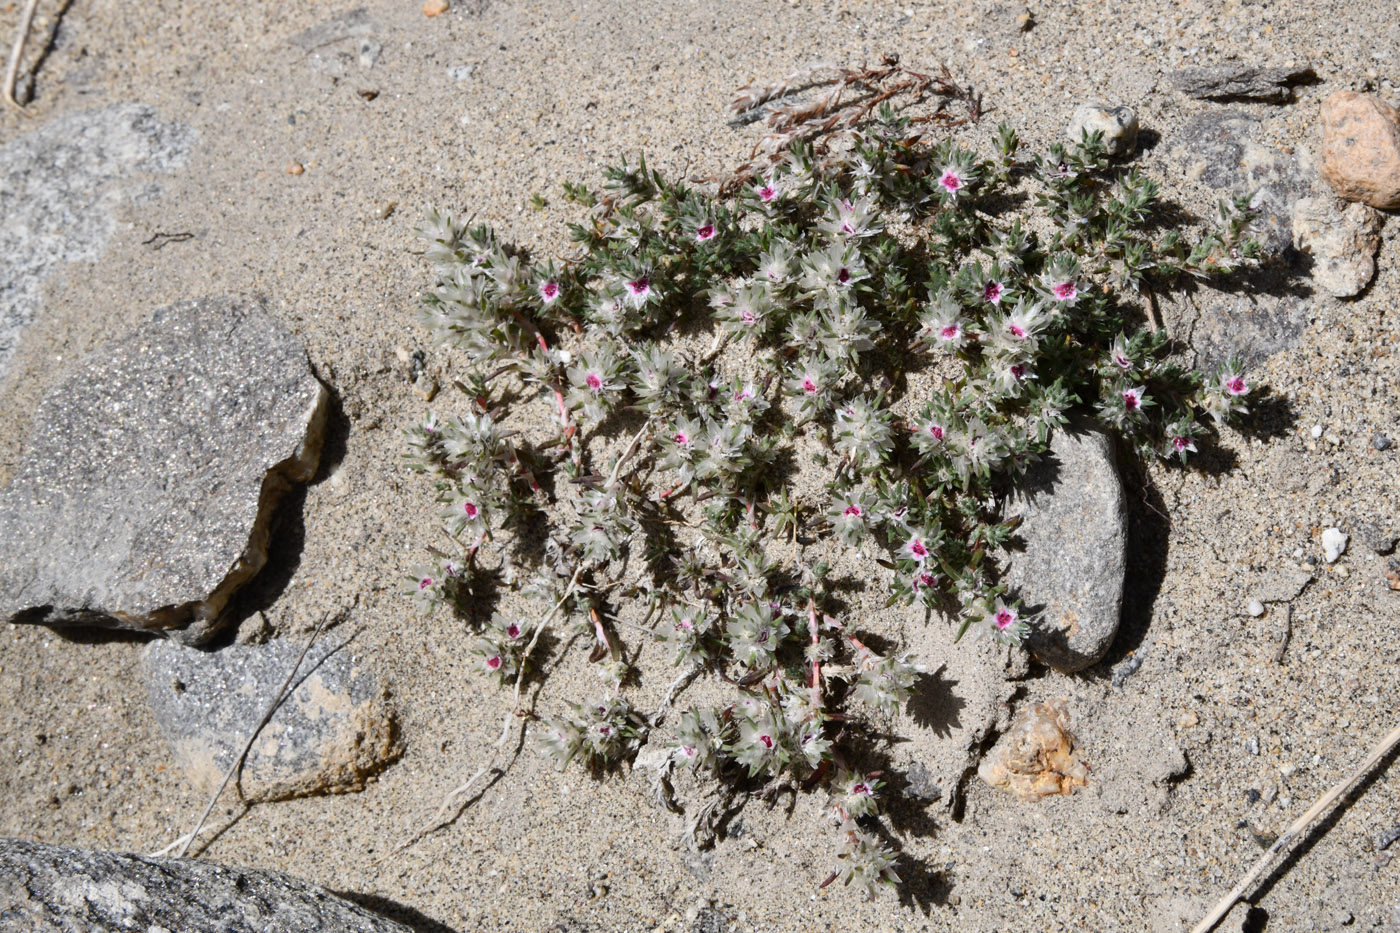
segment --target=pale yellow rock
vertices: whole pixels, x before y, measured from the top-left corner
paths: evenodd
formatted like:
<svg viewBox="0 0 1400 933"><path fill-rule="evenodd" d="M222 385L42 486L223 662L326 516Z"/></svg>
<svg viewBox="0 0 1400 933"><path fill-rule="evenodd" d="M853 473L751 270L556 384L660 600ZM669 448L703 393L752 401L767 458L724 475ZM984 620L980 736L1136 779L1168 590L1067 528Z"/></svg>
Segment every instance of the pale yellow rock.
<svg viewBox="0 0 1400 933"><path fill-rule="evenodd" d="M1079 757L1074 736L1069 730L1070 719L1065 701L1056 699L1022 709L1017 715L1008 732L1002 736L979 766L977 775L986 783L1006 790L1025 800L1034 800L1047 795L1072 793L1074 787L1087 785L1088 767Z"/></svg>

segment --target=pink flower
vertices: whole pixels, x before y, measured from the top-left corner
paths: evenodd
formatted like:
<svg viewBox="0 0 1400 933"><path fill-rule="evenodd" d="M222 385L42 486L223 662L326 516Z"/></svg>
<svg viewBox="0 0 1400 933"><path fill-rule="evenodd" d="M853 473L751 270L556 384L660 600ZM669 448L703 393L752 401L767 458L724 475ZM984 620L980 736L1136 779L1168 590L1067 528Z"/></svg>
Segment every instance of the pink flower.
<svg viewBox="0 0 1400 933"><path fill-rule="evenodd" d="M1018 382L1022 381L1026 378L1027 372L1027 368L1026 364L1020 363L1010 365L1009 371L1012 377Z"/></svg>
<svg viewBox="0 0 1400 933"><path fill-rule="evenodd" d="M936 575L931 572L925 571L916 574L913 583L913 587L916 591L922 589L931 589L936 585L937 579Z"/></svg>
<svg viewBox="0 0 1400 933"><path fill-rule="evenodd" d="M421 591L434 585L435 582L433 578L429 577L424 577L420 580L418 588Z"/></svg>
<svg viewBox="0 0 1400 933"><path fill-rule="evenodd" d="M757 737L759 742L763 745L765 749L770 750L774 747L774 741L771 735L767 734L761 734Z"/></svg>
<svg viewBox="0 0 1400 933"><path fill-rule="evenodd" d="M917 562L921 563L929 556L929 551L927 546L921 537L916 535L904 546L903 552Z"/></svg>
<svg viewBox="0 0 1400 933"><path fill-rule="evenodd" d="M685 431L677 431L673 437L674 442L682 446L689 446L691 442L691 439Z"/></svg>
<svg viewBox="0 0 1400 933"><path fill-rule="evenodd" d="M463 504L464 513L468 520L475 520L479 514L479 507L474 503L468 501Z"/></svg>
<svg viewBox="0 0 1400 933"><path fill-rule="evenodd" d="M819 388L815 382L809 377L805 377L802 383L802 387L805 392L809 394L812 394L817 392Z"/></svg>
<svg viewBox="0 0 1400 933"><path fill-rule="evenodd" d="M935 441L942 441L944 438L944 428L939 424L930 421L925 430Z"/></svg>
<svg viewBox="0 0 1400 933"><path fill-rule="evenodd" d="M1126 410L1130 412L1136 411L1140 409L1142 404L1143 393L1140 388L1131 388L1122 392L1122 396L1124 404Z"/></svg>
<svg viewBox="0 0 1400 933"><path fill-rule="evenodd" d="M1179 453L1188 452L1196 452L1197 448L1189 437L1181 436L1174 436L1171 441L1174 450Z"/></svg>
<svg viewBox="0 0 1400 933"><path fill-rule="evenodd" d="M752 324L756 321L756 317L753 311L746 308L740 312L739 316L741 321L747 324Z"/></svg>
<svg viewBox="0 0 1400 933"><path fill-rule="evenodd" d="M868 784L864 782L856 782L851 789L852 794L862 796L871 796L872 792Z"/></svg>
<svg viewBox="0 0 1400 933"><path fill-rule="evenodd" d="M1132 366L1132 360L1124 354L1115 351L1112 355L1113 362L1124 370L1129 370Z"/></svg>
<svg viewBox="0 0 1400 933"><path fill-rule="evenodd" d="M848 268L842 267L837 274L837 281L841 284L847 284L850 280L852 276Z"/></svg>
<svg viewBox="0 0 1400 933"><path fill-rule="evenodd" d="M554 302L559 297L561 290L559 283L554 280L549 280L542 283L539 287L539 293L542 300L546 305Z"/></svg>
<svg viewBox="0 0 1400 933"><path fill-rule="evenodd" d="M625 283L628 290L633 297L640 299L644 299L650 295L651 291L651 284L648 276L643 275L637 279Z"/></svg>
<svg viewBox="0 0 1400 933"><path fill-rule="evenodd" d="M1018 339L1023 339L1026 337L1026 333L1023 327L1013 322L1008 325L1008 332Z"/></svg>
<svg viewBox="0 0 1400 933"><path fill-rule="evenodd" d="M494 655L486 658L485 663L488 669L492 671L498 671L504 662L500 655Z"/></svg>
<svg viewBox="0 0 1400 933"><path fill-rule="evenodd" d="M943 326L939 332L939 337L944 341L953 341L959 339L962 334L961 326L956 323Z"/></svg>
<svg viewBox="0 0 1400 933"><path fill-rule="evenodd" d="M1226 379L1223 384L1225 391L1232 396L1239 396L1248 393L1248 385L1242 376L1236 375Z"/></svg>
<svg viewBox="0 0 1400 933"><path fill-rule="evenodd" d="M707 223L696 229L695 234L696 240L700 242L705 242L713 238L716 234L716 230L713 224Z"/></svg>
<svg viewBox="0 0 1400 933"><path fill-rule="evenodd" d="M1003 284L994 280L989 280L984 287L983 296L986 301L995 304L999 304L1004 292L1004 288Z"/></svg>
<svg viewBox="0 0 1400 933"><path fill-rule="evenodd" d="M1017 613L1011 608L999 605L993 617L993 623L998 631L1003 632L1015 625L1017 618Z"/></svg>
<svg viewBox="0 0 1400 933"><path fill-rule="evenodd" d="M771 202L777 197L779 192L776 186L770 182L760 186L757 190L760 199L765 202Z"/></svg>
<svg viewBox="0 0 1400 933"><path fill-rule="evenodd" d="M1077 288L1074 282L1064 282L1054 286L1052 290L1056 298L1063 301L1073 301L1077 296Z"/></svg>
<svg viewBox="0 0 1400 933"><path fill-rule="evenodd" d="M956 195L959 190L965 185L961 178L953 169L948 168L938 180L938 184L951 195Z"/></svg>
<svg viewBox="0 0 1400 933"><path fill-rule="evenodd" d="M588 387L595 392L601 391L603 385L602 378L596 373L590 372L586 374L585 382Z"/></svg>
<svg viewBox="0 0 1400 933"><path fill-rule="evenodd" d="M513 640L520 638L522 633L521 627L516 623L510 623L505 629L507 636Z"/></svg>
<svg viewBox="0 0 1400 933"><path fill-rule="evenodd" d="M861 517L863 514L863 509L857 504L850 504L843 510L843 515L848 516Z"/></svg>

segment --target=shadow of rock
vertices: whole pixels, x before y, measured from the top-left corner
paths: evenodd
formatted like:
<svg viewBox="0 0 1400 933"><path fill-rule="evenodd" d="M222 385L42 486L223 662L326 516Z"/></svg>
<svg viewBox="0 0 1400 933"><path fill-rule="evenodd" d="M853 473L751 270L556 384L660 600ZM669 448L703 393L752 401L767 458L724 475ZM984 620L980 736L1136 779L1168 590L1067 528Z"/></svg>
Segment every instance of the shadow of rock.
<svg viewBox="0 0 1400 933"><path fill-rule="evenodd" d="M332 891L338 896L376 914L399 923L418 933L459 933L456 930L424 914L419 910L381 896L345 891Z"/></svg>

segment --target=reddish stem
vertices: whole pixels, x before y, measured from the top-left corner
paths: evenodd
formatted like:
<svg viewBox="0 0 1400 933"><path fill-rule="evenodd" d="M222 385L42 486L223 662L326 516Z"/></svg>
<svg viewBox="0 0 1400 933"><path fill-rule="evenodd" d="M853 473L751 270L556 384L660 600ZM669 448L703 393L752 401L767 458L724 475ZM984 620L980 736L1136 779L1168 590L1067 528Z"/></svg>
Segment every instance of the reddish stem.
<svg viewBox="0 0 1400 933"><path fill-rule="evenodd" d="M820 662L815 651L811 660L810 693L814 710L821 710L822 704L821 671ZM808 615L808 625L810 641L814 649L819 645L819 629L817 616L815 608L814 598L809 598Z"/></svg>
<svg viewBox="0 0 1400 933"><path fill-rule="evenodd" d="M589 613L595 629L596 636L601 644L611 653L612 647L606 633L596 608L590 607Z"/></svg>

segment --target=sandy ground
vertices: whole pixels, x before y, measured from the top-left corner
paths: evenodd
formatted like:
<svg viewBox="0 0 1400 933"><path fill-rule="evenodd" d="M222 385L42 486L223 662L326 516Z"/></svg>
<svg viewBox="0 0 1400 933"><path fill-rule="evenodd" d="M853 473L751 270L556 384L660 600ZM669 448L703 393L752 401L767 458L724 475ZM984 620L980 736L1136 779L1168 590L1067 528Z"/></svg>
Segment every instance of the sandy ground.
<svg viewBox="0 0 1400 933"><path fill-rule="evenodd" d="M256 292L306 341L313 364L339 395L341 427L320 480L289 503L271 568L269 615L280 634L301 638L324 610L355 606L356 650L372 657L400 709L406 755L361 794L256 806L204 852L219 861L285 870L383 908L423 930L1171 929L1225 892L1276 834L1393 725L1400 678L1400 595L1386 586L1388 564L1355 536L1365 521L1396 531L1400 434L1400 223L1386 228L1376 282L1354 303L1309 295L1307 325L1296 345L1266 360L1256 373L1282 400L1247 433L1228 433L1216 471L1156 470L1132 487L1134 556L1124 628L1107 661L1079 678L1032 670L1023 698L1068 697L1091 763L1120 775L1113 788L1025 804L972 781L958 819L938 804L905 811L895 835L918 868L903 893L866 903L850 892L817 889L831 854L817 799L745 810L740 831L701 858L678 845L675 818L649 807L640 775L596 783L574 769L558 774L529 751L456 824L393 856L390 850L482 761L505 700L468 669L471 634L446 615L418 618L399 591L400 576L437 534L427 483L403 469L400 430L421 413L393 351L421 347L414 297L430 280L410 231L429 206L468 210L523 245L557 248L568 211L557 185L565 177L595 182L617 152L642 150L663 171L717 172L746 154L755 130L728 127L724 108L733 88L819 60L860 63L894 51L915 67L945 61L1034 145L1057 137L1077 103L1100 96L1133 105L1162 142L1138 159L1187 208L1202 210L1213 197L1166 157L1175 130L1212 107L1172 92L1167 76L1177 67L1226 61L1314 65L1321 79L1290 106L1241 105L1263 119L1259 138L1277 147L1315 147L1316 108L1324 94L1368 79L1395 104L1400 20L1394 3L1036 3L1032 30L1017 32L1015 5L859 2L605 4L462 2L448 15L426 19L416 2L365 2L379 61L362 70L353 39L306 52L290 40L352 8L353 0L268 4L72 1L39 72L31 118L0 108L0 141L9 141L59 115L132 100L196 132L189 164L116 208L116 226L99 261L72 263L46 282L43 308L0 385L0 478L14 471L34 402L70 361L178 298ZM0 629L0 834L144 852L171 841L204 803L175 769L148 710L135 640ZM1400 822L1400 770L1391 765L1262 889L1260 930L1400 929L1400 868L1375 851L1375 837ZM1313 558L1316 578L1299 596L1251 619L1244 607L1271 578ZM1178 746L1190 769L1164 787L1130 777ZM1206 290L1163 312L1183 332L1217 300ZM1354 535L1338 564L1321 565L1320 530L1334 524ZM540 703L586 675L578 658L564 663ZM22 3L0 1L0 35L11 36ZM1108 672L1132 655L1142 667L1115 689ZM157 231L194 233L157 251L142 243ZM1372 446L1376 431L1396 439L1386 452ZM529 209L536 190L551 206Z"/></svg>

